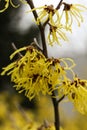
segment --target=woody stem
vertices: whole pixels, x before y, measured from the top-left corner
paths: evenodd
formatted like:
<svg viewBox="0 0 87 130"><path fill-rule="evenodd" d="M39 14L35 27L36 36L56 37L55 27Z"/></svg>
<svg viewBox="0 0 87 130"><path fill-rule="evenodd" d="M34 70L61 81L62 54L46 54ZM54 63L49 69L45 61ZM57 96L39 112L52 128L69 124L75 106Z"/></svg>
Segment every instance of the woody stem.
<svg viewBox="0 0 87 130"><path fill-rule="evenodd" d="M40 21L38 26L40 31L42 44L43 49L43 53L47 58L47 49L45 35L45 31L44 33L45 29L44 27L41 23ZM26 0L29 5L31 9L34 9L35 7L33 3L33 0ZM32 12L36 21L37 21L38 15L35 9L33 12Z"/></svg>
<svg viewBox="0 0 87 130"><path fill-rule="evenodd" d="M55 93L53 91L52 97L53 95L52 99L54 110L54 118L55 130L59 130L60 125L59 112L59 108L58 110L59 106L59 103L57 99L55 97L54 99Z"/></svg>

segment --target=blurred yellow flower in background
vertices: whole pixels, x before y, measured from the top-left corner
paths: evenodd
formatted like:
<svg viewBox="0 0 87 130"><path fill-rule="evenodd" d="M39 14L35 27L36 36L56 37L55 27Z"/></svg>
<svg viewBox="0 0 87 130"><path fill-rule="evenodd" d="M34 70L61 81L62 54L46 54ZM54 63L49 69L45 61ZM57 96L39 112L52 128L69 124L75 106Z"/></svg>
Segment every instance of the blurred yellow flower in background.
<svg viewBox="0 0 87 130"><path fill-rule="evenodd" d="M13 5L11 6L15 8L19 7L19 4L17 5L14 4L12 0L5 0L5 8L0 10L0 13L4 12L9 6L9 4Z"/></svg>

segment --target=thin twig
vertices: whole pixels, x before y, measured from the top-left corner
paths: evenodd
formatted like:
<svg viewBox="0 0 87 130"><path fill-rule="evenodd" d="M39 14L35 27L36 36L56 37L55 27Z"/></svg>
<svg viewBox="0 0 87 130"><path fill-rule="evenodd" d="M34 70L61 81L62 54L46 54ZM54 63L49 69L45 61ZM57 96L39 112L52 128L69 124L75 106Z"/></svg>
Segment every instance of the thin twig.
<svg viewBox="0 0 87 130"><path fill-rule="evenodd" d="M60 0L60 1L57 6L56 9L57 11L59 9L63 1L64 0Z"/></svg>
<svg viewBox="0 0 87 130"><path fill-rule="evenodd" d="M17 49L17 48L13 42L12 45L12 46L15 52ZM23 55L19 52L18 51L18 56L21 57L23 57Z"/></svg>
<svg viewBox="0 0 87 130"><path fill-rule="evenodd" d="M38 50L42 52L43 52L42 48L40 47L38 43L36 38L34 38L34 42L31 43L32 47L33 46Z"/></svg>
<svg viewBox="0 0 87 130"><path fill-rule="evenodd" d="M56 102L60 103L65 97L65 95L64 95Z"/></svg>
<svg viewBox="0 0 87 130"><path fill-rule="evenodd" d="M27 123L31 122L31 120L28 116L24 110L20 105L20 104L16 102L15 105L18 111L26 121Z"/></svg>
<svg viewBox="0 0 87 130"><path fill-rule="evenodd" d="M18 130L20 130L19 126L18 126L16 122L15 124L16 121L14 117L11 113L10 110L8 110L7 115L8 120L10 120L11 125L13 129Z"/></svg>

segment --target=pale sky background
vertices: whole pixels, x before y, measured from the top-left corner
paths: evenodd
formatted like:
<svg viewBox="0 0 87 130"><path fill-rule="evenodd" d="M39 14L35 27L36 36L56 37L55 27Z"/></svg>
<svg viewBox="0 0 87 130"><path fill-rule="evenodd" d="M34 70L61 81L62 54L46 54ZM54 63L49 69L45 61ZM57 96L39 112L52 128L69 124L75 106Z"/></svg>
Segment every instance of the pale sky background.
<svg viewBox="0 0 87 130"><path fill-rule="evenodd" d="M86 44L87 40L86 41L87 37L87 11L83 12L85 13L82 13L84 18L84 22L81 25L81 27L79 27L75 24L74 26L73 24L73 29L72 33L73 31L72 35L71 33L68 33L67 35L69 39L69 42L68 43L63 41L62 43L61 41L62 45L63 46L58 46L56 43L53 47L49 46L48 45L49 54L50 56L54 56L56 57L65 55L63 56L66 56L71 55L69 56L73 57L73 54L78 53L84 54L86 52L87 46ZM20 28L24 30L26 30L29 25L34 22L33 19L32 13L27 13L26 15L26 11L30 10L29 6L24 6L22 10L23 14L23 16L20 24L19 27ZM56 6L58 2L58 0L39 0L39 3L38 0L33 0L36 7L41 6L46 4L48 5L53 4L56 8ZM80 3L78 4L82 4L86 6L87 6L87 0L64 0L64 2L66 2L74 4L76 3L76 4Z"/></svg>

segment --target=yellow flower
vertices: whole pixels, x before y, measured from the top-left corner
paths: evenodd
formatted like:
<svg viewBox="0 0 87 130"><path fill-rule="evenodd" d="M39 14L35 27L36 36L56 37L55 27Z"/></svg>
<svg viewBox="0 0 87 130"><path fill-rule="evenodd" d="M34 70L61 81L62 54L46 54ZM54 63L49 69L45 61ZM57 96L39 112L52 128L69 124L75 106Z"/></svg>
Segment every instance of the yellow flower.
<svg viewBox="0 0 87 130"><path fill-rule="evenodd" d="M58 86L62 84L62 83L67 81L68 80L67 75L67 71L71 71L73 75L74 73L72 70L73 66L74 68L74 64L73 60L72 60L69 58L62 58L58 59L52 58L48 58L46 62L47 62L48 66L47 64L48 68L48 76L47 77L48 81L48 85L51 90L51 91L56 90L58 90L59 87ZM70 62L71 65L69 66L67 62Z"/></svg>
<svg viewBox="0 0 87 130"><path fill-rule="evenodd" d="M49 31L50 31L48 35L48 42L51 46L52 45L55 43L59 43L57 44L61 45L60 42L60 40L68 41L68 39L65 33L64 34L64 29L62 25L58 24L60 25L53 25L49 24L50 28Z"/></svg>
<svg viewBox="0 0 87 130"><path fill-rule="evenodd" d="M66 74L66 73L63 67L61 66L60 61L60 60L52 58L50 58L48 59L47 60L48 65L49 63L48 68L48 72L49 72L47 77L48 79L48 84L51 90L51 91L57 89L56 86L62 82L63 78Z"/></svg>
<svg viewBox="0 0 87 130"><path fill-rule="evenodd" d="M6 2L5 7L5 8L0 10L0 13L4 12L9 6L9 3L15 8L19 7L19 5L14 5L12 1L13 0L5 0L5 4Z"/></svg>
<svg viewBox="0 0 87 130"><path fill-rule="evenodd" d="M3 0L5 1L5 5L4 9L1 9L0 12L1 13L5 11L9 6L9 4L13 5L11 6L15 8L19 7L19 3L18 5L14 5L13 0ZM27 4L27 2L23 0L18 0L24 4Z"/></svg>
<svg viewBox="0 0 87 130"><path fill-rule="evenodd" d="M26 50L26 51L25 55L16 61L7 66L2 73L3 76L7 71L8 73L6 74L11 75L11 81L15 83L15 86L18 91L19 89L19 92L25 91L25 95L31 100L34 96L39 94L39 92L42 92L44 94L49 93L49 89L47 85L47 82L45 82L46 79L44 77L45 73L47 73L47 70L45 62L45 58L43 54L32 47L31 46L29 47L25 47L20 49L13 53L10 57L12 59L15 55L16 54L21 51Z"/></svg>
<svg viewBox="0 0 87 130"><path fill-rule="evenodd" d="M69 79L65 81L67 82L63 82L63 85L58 88L62 91L59 91L64 95L68 96L68 99L73 103L75 107L79 112L83 114L87 114L87 80L82 80L76 77L75 77L73 81L69 80Z"/></svg>
<svg viewBox="0 0 87 130"><path fill-rule="evenodd" d="M55 16L56 19L57 20L59 19L59 13L58 13L58 10L54 9L54 6L52 5L47 6L46 4L45 6L39 7L38 8L35 8L33 9L29 12L39 9L39 10L42 10L38 13L38 18L37 18L37 21L36 20L37 24L39 24L39 22L42 22L42 23L46 22L49 19L50 23L54 24L55 22L54 21L56 21L54 20L54 16ZM55 15L53 16L53 15Z"/></svg>
<svg viewBox="0 0 87 130"><path fill-rule="evenodd" d="M63 82L66 76L67 79L66 72L66 70L70 70L70 68L64 59L61 59L47 58L39 51L34 48L35 47L30 46L28 47L24 47L17 50L10 56L10 60L11 59L17 54L20 52L25 51L25 55L20 57L20 58L15 61L7 66L8 67L2 68L4 69L1 75L5 75L3 74L7 73L7 75L11 75L11 81L15 83L14 88L15 86L17 91L18 89L20 94L22 92L24 91L26 96L31 100L32 99L36 96L39 96L40 92L41 93L44 95L49 94L47 95L52 95L52 92L58 88L57 86ZM65 65L61 65L62 62Z"/></svg>
<svg viewBox="0 0 87 130"><path fill-rule="evenodd" d="M82 12L86 9L87 9L85 6L78 4L68 4L64 2L61 4L64 4L64 7L61 17L62 20L64 14L65 16L64 15L65 21L65 25L67 30L71 30L71 27L74 20L76 20L76 21L79 27L80 25L80 23L83 22L83 18L81 12ZM63 20L64 22L64 19Z"/></svg>
<svg viewBox="0 0 87 130"><path fill-rule="evenodd" d="M69 95L68 96L70 100L71 101L72 101L75 107L79 112L83 114L87 114L87 87L86 89L87 84L87 80L81 80L77 78L76 79L75 77L74 82L71 83L71 91Z"/></svg>

